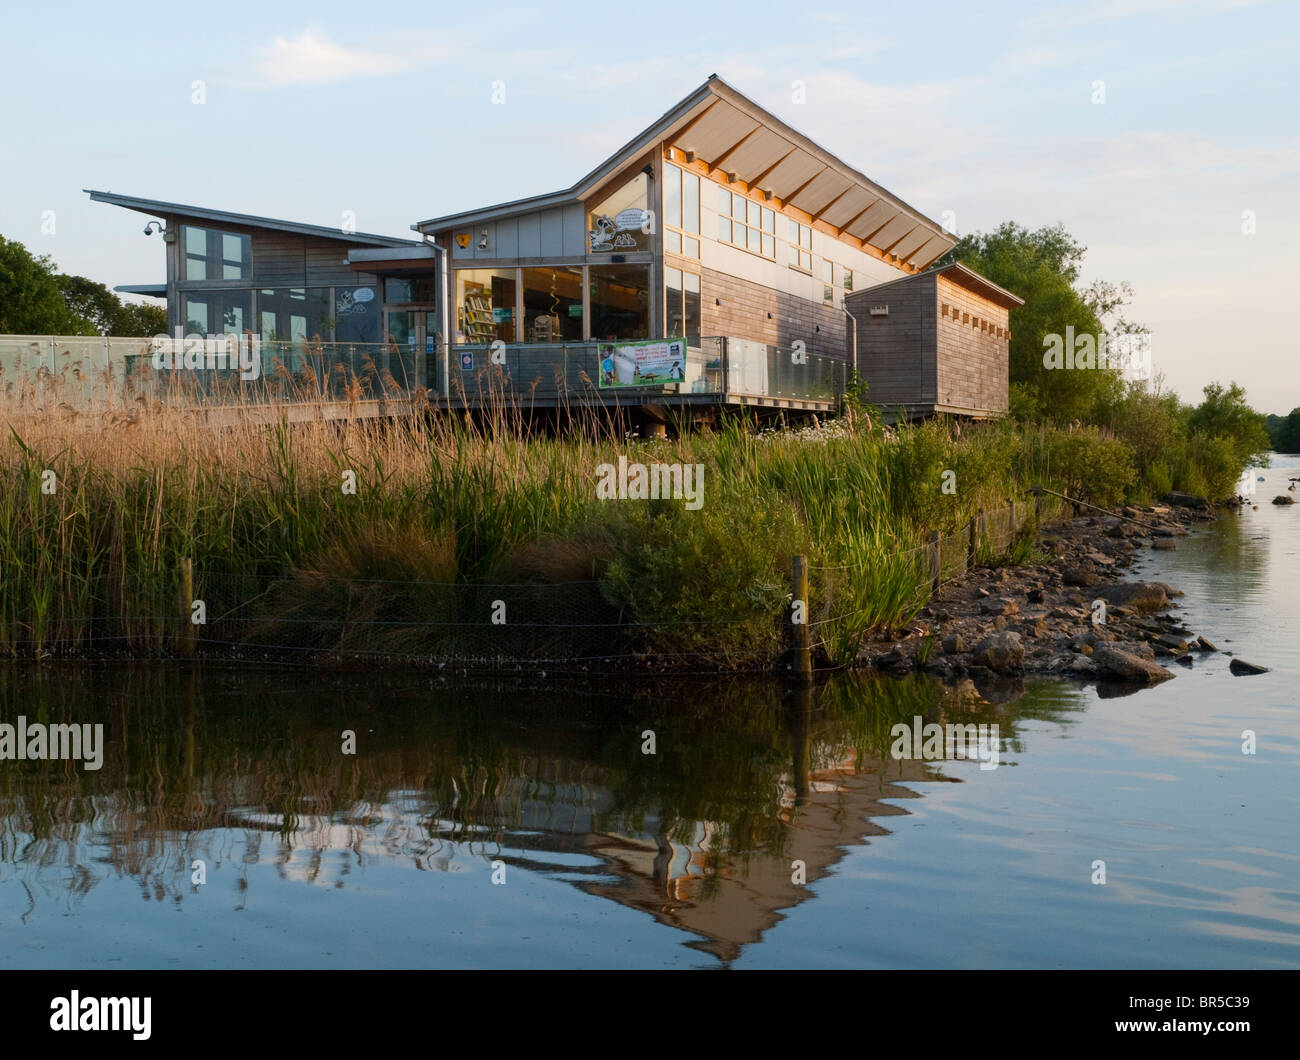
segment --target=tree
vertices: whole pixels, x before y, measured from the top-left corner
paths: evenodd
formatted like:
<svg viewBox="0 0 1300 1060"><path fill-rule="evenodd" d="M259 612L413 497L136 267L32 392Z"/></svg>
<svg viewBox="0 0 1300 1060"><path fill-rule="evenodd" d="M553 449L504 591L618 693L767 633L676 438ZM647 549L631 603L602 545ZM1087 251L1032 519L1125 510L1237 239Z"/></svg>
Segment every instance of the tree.
<svg viewBox="0 0 1300 1060"><path fill-rule="evenodd" d="M81 276L59 275L57 278L67 305L74 314L88 322L95 331L113 336L146 337L164 333L167 327L166 310L160 306L126 304L104 285Z"/></svg>
<svg viewBox="0 0 1300 1060"><path fill-rule="evenodd" d="M1044 366L1045 338L1065 335L1070 327L1076 336L1091 335L1098 341L1107 333L1100 319L1125 304L1130 291L1125 285L1094 284L1086 293L1076 289L1086 249L1058 224L1032 231L1009 221L990 233L975 233L962 238L938 263L961 262L1025 300L1025 305L1012 310L1009 372L1018 410L1037 410L1043 417L1063 423L1077 419L1090 420L1098 403L1115 400L1124 388L1119 372L1106 368L1068 370ZM1136 327L1121 319L1118 324L1130 329Z"/></svg>
<svg viewBox="0 0 1300 1060"><path fill-rule="evenodd" d="M56 334L64 335L95 334L97 329L70 309L63 296L54 264L48 256L34 257L23 244L0 237L0 333L29 335Z"/></svg>
<svg viewBox="0 0 1300 1060"><path fill-rule="evenodd" d="M1285 417L1273 415L1268 415L1266 423L1273 449L1282 453L1300 453L1300 408L1295 408Z"/></svg>
<svg viewBox="0 0 1300 1060"><path fill-rule="evenodd" d="M1191 412L1187 423L1193 434L1199 433L1209 438L1220 437L1230 442L1234 453L1243 467L1263 461L1272 444L1265 426L1265 417L1247 406L1244 389L1234 382L1226 388L1217 383L1208 384L1203 390L1205 400Z"/></svg>

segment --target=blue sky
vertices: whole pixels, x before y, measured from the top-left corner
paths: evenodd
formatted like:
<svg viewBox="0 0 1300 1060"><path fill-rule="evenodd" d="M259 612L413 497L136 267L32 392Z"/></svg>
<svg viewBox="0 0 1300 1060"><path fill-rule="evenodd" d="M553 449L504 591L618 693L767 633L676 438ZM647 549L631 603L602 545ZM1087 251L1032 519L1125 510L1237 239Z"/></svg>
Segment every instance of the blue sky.
<svg viewBox="0 0 1300 1060"><path fill-rule="evenodd" d="M748 4L732 7L662 0L650 7L562 2L543 9L441 4L146 4L55 10L31 4L6 13L7 119L0 134L6 160L0 233L108 285L162 281L162 243L142 237L143 217L86 199L84 187L331 225L350 209L360 230L406 235L416 220L566 187L714 73L938 221L952 210L959 235L1013 220L1030 227L1060 222L1089 249L1085 279L1128 280L1137 293L1127 315L1150 326L1155 367L1188 400L1209 380L1239 380L1262 410L1284 412L1300 405L1300 372L1294 310L1300 213L1300 7L1287 0L1104 0L1091 3ZM1244 210L1254 212L1255 234L1242 234ZM791 99L795 81L806 83L806 103ZM505 82L505 103L491 102L496 81ZM1095 81L1104 81L1105 103L1093 103Z"/></svg>

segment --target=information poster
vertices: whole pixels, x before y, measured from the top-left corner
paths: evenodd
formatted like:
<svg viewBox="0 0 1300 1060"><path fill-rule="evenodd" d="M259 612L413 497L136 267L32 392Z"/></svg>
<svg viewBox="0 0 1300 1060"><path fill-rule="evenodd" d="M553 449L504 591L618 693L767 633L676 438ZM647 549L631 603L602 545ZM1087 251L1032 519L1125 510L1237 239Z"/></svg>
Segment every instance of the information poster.
<svg viewBox="0 0 1300 1060"><path fill-rule="evenodd" d="M684 379L686 351L686 343L684 338L645 342L603 343L599 345L599 386L603 388L649 386L680 382Z"/></svg>

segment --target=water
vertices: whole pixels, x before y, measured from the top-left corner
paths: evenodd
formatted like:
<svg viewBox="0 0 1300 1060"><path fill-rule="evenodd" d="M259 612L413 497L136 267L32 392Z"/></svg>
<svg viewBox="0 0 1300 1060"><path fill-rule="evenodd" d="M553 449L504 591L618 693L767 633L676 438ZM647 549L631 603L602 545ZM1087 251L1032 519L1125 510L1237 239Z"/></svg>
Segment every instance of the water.
<svg viewBox="0 0 1300 1060"><path fill-rule="evenodd" d="M294 671L185 671L170 667L0 669L1 720L100 722L106 727L104 767L89 772L73 761L0 763L0 966L9 967L1260 967L1300 967L1300 711L1294 692L1300 652L1290 632L1300 612L1300 509L1271 506L1300 459L1279 458L1258 488L1260 505L1142 559L1141 574L1185 589L1179 612L1189 627L1272 672L1234 678L1226 655L1208 655L1163 686L1116 698L1092 686L1042 680L1000 705L967 704L928 680L839 681L811 697L759 682L705 690L462 688L400 675L320 676ZM890 724L926 719L1000 725L999 768L972 761L898 762L888 756ZM356 755L341 754L344 729L356 734ZM1257 754L1241 753L1245 729L1256 732ZM1105 861L1106 884L1093 883L1096 862ZM791 882L798 861L807 882Z"/></svg>

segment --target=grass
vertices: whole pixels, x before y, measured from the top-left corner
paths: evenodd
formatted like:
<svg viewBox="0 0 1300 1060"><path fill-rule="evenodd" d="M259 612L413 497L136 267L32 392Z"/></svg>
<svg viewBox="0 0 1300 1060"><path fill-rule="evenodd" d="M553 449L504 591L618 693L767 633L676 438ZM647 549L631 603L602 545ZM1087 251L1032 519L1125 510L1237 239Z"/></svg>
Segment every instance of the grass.
<svg viewBox="0 0 1300 1060"><path fill-rule="evenodd" d="M810 557L813 636L836 662L850 661L863 638L910 622L928 596L928 568L917 548L931 529L954 533L980 508L994 512L1036 482L1052 485L1052 455L1062 447L1052 431L1006 423L958 427L938 422L886 432L857 430L838 420L822 430L759 433L740 420L670 441L624 439L625 424L574 417L573 429L558 437L531 433L518 412L501 406L483 421L430 413L393 420L265 425L251 416L214 430L183 411L154 405L96 415L19 404L10 408L0 486L0 651L14 657L104 650L168 653L177 630L179 561L190 556L209 620L199 637L322 652L485 658L505 654L698 656L721 668L767 665L786 645L792 555ZM704 505L692 512L679 500L601 501L596 496L597 466L630 460L702 465ZM1087 457L1071 445L1071 475ZM1012 559L1029 555L1018 541Z"/></svg>

